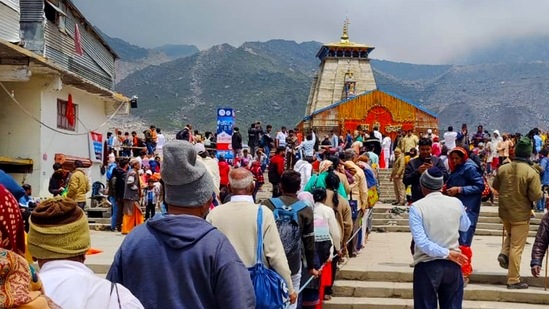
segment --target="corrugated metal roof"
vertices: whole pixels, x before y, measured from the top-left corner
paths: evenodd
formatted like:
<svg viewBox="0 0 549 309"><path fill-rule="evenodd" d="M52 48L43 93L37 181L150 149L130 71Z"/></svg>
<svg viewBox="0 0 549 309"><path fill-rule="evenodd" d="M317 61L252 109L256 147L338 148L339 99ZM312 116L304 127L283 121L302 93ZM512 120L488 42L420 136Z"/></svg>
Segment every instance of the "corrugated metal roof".
<svg viewBox="0 0 549 309"><path fill-rule="evenodd" d="M130 99L121 94L112 91L93 82L83 78L63 68L42 56L36 54L22 47L10 43L4 40L0 39L0 58L13 59L23 59L28 60L31 64L31 68L34 64L35 67L43 68L43 71L62 75L60 76L64 84L71 85L90 93L96 94L112 102L128 103Z"/></svg>
<svg viewBox="0 0 549 309"><path fill-rule="evenodd" d="M6 0L0 0L0 38L14 43L20 41L20 30L19 21L20 15L18 9L16 10L8 4L2 3Z"/></svg>
<svg viewBox="0 0 549 309"><path fill-rule="evenodd" d="M303 118L303 121L311 120L313 116L314 116L328 110L355 99L358 97L367 95L375 91L379 91L405 102L434 117L438 115L428 110L417 103L409 100L387 91L379 89L373 89L375 90L368 91L354 97L347 99L342 100L326 107L320 109L314 112L310 115Z"/></svg>

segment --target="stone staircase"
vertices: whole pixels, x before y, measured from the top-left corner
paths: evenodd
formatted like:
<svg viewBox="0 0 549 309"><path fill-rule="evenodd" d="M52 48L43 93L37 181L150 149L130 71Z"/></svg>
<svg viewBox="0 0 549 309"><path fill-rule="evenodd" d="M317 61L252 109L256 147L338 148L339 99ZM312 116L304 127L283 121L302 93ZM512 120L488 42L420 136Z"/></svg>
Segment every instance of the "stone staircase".
<svg viewBox="0 0 549 309"><path fill-rule="evenodd" d="M389 180L390 170L381 170L379 175L380 185L380 201L373 209L373 234L362 254L348 262L338 274L334 289L335 296L331 301L325 302L323 308L330 309L390 309L413 308L413 269L407 265L412 261L408 248L411 238L408 222L407 206L395 207L389 204L395 200L392 184ZM497 198L493 207L485 204L481 207L481 211L473 245L474 252L478 248L473 259L474 272L471 278L471 283L465 288L464 295L463 308L525 308L546 308L549 303L549 292L545 292L543 278L522 277L531 287L527 290L507 290L505 286L506 280L506 271L500 269L495 261L502 239L502 225L497 212ZM541 214L537 214L531 221L528 243L532 244L540 222ZM523 255L522 274L529 273L528 263L531 244L527 246ZM397 244L388 244L392 242L399 242Z"/></svg>

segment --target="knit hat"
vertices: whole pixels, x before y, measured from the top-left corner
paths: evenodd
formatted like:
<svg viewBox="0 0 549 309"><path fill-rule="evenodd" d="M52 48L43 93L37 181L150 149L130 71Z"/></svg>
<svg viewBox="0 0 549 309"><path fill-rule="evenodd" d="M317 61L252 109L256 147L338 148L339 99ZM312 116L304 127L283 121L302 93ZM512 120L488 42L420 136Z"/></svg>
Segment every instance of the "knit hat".
<svg viewBox="0 0 549 309"><path fill-rule="evenodd" d="M205 166L201 163L197 161L197 154L193 145L187 141L175 140L164 145L163 152L163 166L161 172L165 190L165 200L167 204L171 206L194 207L201 207L212 197L212 193L215 192L215 185Z"/></svg>
<svg viewBox="0 0 549 309"><path fill-rule="evenodd" d="M529 158L532 153L533 148L532 141L527 137L522 137L517 143L517 144L515 148L515 157L525 158Z"/></svg>
<svg viewBox="0 0 549 309"><path fill-rule="evenodd" d="M421 186L427 189L431 190L436 191L441 189L444 183L443 175L439 168L435 167L432 167L424 172L421 176L420 178L420 182Z"/></svg>
<svg viewBox="0 0 549 309"><path fill-rule="evenodd" d="M30 228L28 236L28 244L29 250L32 256L38 259L63 259L83 255L87 252L91 245L88 223L87 219L82 209L78 207L76 202L72 199L61 197L56 197L42 202L33 211L29 220L30 224Z"/></svg>

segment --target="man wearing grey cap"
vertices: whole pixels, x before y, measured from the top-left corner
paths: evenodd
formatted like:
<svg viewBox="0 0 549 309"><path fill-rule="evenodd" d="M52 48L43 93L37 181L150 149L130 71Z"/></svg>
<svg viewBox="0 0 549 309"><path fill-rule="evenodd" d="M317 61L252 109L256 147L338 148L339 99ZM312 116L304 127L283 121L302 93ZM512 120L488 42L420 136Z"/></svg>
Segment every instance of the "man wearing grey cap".
<svg viewBox="0 0 549 309"><path fill-rule="evenodd" d="M414 302L414 308L419 309L437 308L437 300L441 308L461 308L462 304L464 283L460 265L467 261L467 257L460 252L459 245L459 231L466 232L470 225L470 221L460 200L456 198L444 195L440 192L444 182L442 173L439 168L433 167L426 170L420 177L420 184L422 193L425 197L413 203L410 209L409 218L409 223L413 238L415 242L413 286Z"/></svg>
<svg viewBox="0 0 549 309"><path fill-rule="evenodd" d="M197 162L197 153L192 144L186 141L176 140L164 145L163 152L164 157L161 175L164 183L165 197L168 214L161 216L157 216L137 227L127 236L116 254L112 265L107 276L112 282L121 283L126 287L141 301L145 308L179 308L183 309L208 308L249 309L255 308L255 296L249 273L227 238L214 227L204 220L209 211L214 189L213 181L203 164Z"/></svg>

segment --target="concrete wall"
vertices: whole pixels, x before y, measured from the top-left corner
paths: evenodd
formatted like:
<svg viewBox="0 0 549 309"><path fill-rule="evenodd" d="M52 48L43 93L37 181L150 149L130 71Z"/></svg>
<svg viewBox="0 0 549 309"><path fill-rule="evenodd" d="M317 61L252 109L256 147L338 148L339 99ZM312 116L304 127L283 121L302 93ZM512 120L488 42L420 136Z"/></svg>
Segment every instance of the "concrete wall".
<svg viewBox="0 0 549 309"><path fill-rule="evenodd" d="M13 174L17 181L21 182L25 181L34 186L38 186L40 181L39 177L40 171L40 145L41 133L40 124L35 121L13 102L8 94L2 89L0 89L0 155L9 157L20 158L31 158L34 162L34 170L32 174ZM41 98L41 90L40 90L45 80L34 77L28 82L3 82L8 91L13 92L16 100L28 111L36 118L40 118L41 114L40 102Z"/></svg>
<svg viewBox="0 0 549 309"><path fill-rule="evenodd" d="M58 91L51 87L47 87L41 92L42 108L42 118L44 123L54 128L57 128L57 99L67 100L69 93L72 94L74 104L77 105L77 113L76 132L57 129L68 134L55 132L45 127L41 128L41 161L40 172L41 176L40 187L41 196L49 196L48 187L50 177L53 171L52 166L53 166L56 153L63 153L69 155L87 158L90 158L89 134L85 133L98 128L106 119L105 110L105 102L97 96L92 95L73 87L65 85L62 90ZM94 163L91 168L87 169L92 183L99 180L104 182L104 177L101 176L100 171L101 163ZM106 135L106 126L96 131Z"/></svg>
<svg viewBox="0 0 549 309"><path fill-rule="evenodd" d="M89 136L88 132L97 128L106 120L105 109L105 101L99 97L66 85L59 91L53 89L53 77L33 76L29 82L3 83L9 91L13 91L16 99L36 118L40 119L46 125L61 132L56 132L40 124L25 113L11 101L10 97L1 89L0 94L0 156L19 158L31 158L34 162L32 174L11 174L19 183L25 182L33 185L33 195L43 197L50 197L48 187L56 152L69 155L90 158ZM61 129L57 129L57 99L67 100L69 92L72 94L74 103L78 106L76 132ZM100 174L101 163L95 163L88 171L92 181L104 181L105 177ZM106 135L106 126L96 131Z"/></svg>

